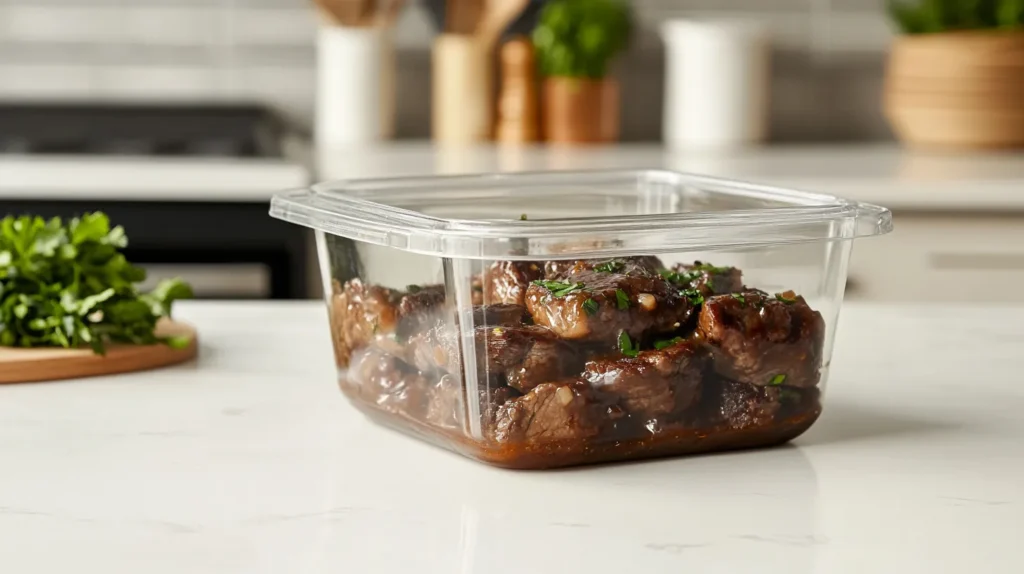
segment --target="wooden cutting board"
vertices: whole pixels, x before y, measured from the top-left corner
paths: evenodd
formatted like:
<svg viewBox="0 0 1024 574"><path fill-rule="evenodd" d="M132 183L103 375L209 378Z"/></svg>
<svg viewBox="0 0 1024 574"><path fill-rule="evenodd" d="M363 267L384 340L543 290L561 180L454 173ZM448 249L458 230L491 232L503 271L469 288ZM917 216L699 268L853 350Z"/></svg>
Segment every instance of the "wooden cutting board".
<svg viewBox="0 0 1024 574"><path fill-rule="evenodd" d="M163 344L151 345L108 345L106 355L97 355L90 349L68 349L56 348L28 349L0 347L0 383L17 383L47 381L104 375L145 370L179 363L195 358L198 348L196 330L189 324L167 320L159 323L156 330L157 336L189 336L192 342L184 349L174 349Z"/></svg>

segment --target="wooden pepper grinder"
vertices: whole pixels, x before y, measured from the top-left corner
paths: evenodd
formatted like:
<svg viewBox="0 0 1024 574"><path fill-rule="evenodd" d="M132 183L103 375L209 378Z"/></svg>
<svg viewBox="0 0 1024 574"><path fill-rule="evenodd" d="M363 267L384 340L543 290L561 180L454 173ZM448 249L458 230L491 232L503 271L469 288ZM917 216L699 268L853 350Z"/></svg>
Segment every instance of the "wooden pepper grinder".
<svg viewBox="0 0 1024 574"><path fill-rule="evenodd" d="M498 100L495 139L503 143L520 143L535 142L539 140L539 109L535 58L533 44L526 37L516 37L503 44L500 50L501 87Z"/></svg>

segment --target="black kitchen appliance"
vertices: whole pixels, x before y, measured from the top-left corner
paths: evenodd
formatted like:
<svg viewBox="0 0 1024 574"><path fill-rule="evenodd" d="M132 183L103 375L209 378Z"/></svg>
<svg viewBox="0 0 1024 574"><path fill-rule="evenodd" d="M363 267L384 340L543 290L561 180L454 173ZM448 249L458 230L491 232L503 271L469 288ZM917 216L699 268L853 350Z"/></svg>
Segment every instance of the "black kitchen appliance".
<svg viewBox="0 0 1024 574"><path fill-rule="evenodd" d="M253 298L294 299L309 296L309 236L292 226L267 217L270 190L243 198L203 197L202 189L192 189L178 201L174 195L174 173L220 165L232 170L223 173L247 174L247 169L274 169L275 165L294 173L296 166L284 158L281 143L287 129L274 112L259 105L189 106L98 104L0 104L0 174L5 166L29 175L68 166L88 167L83 177L95 178L86 187L71 167L67 177L47 186L60 185L60 193L43 193L0 180L0 214L32 214L67 217L100 209L125 228L130 241L126 256L143 267L164 270L190 280L189 273L201 276L220 273L223 280L209 279L210 289L197 286L198 298ZM161 183L162 192L157 199L150 195L145 177L140 177L137 192L129 188L113 197L76 191L77 187L103 188L100 179L116 172L121 183L159 162L172 176ZM191 186L203 186L192 178Z"/></svg>

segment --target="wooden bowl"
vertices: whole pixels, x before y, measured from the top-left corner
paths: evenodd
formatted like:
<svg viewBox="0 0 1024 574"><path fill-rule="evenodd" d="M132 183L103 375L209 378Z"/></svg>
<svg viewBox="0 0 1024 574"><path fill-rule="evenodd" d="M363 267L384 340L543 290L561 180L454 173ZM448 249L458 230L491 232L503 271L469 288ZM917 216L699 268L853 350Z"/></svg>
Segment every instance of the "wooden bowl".
<svg viewBox="0 0 1024 574"><path fill-rule="evenodd" d="M897 136L906 143L918 147L1003 148L1024 146L1024 32L978 31L905 36L899 38L891 50L887 67L884 100L884 112Z"/></svg>

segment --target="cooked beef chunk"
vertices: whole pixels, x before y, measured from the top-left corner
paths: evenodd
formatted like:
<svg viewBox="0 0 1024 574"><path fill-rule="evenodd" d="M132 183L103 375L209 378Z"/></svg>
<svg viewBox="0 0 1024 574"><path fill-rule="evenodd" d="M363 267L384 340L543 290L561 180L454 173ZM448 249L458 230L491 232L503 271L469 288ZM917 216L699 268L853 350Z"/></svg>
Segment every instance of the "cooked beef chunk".
<svg viewBox="0 0 1024 574"><path fill-rule="evenodd" d="M479 306L484 304L484 294L483 279L482 275L475 275L471 280L471 301L474 306Z"/></svg>
<svg viewBox="0 0 1024 574"><path fill-rule="evenodd" d="M692 264L679 264L673 267L671 271L663 274L681 289L694 289L703 297L743 291L742 271L734 267L717 267L709 263L696 261Z"/></svg>
<svg viewBox="0 0 1024 574"><path fill-rule="evenodd" d="M821 314L809 308L804 299L789 292L771 296L759 290L747 290L740 293L712 297L706 300L699 316L698 326L700 334L712 345L716 372L729 379L761 386L782 384L795 387L809 387L818 384L825 328Z"/></svg>
<svg viewBox="0 0 1024 574"><path fill-rule="evenodd" d="M463 405L463 389L459 379L453 375L445 374L428 389L425 420L430 424L451 429L467 429L466 418L468 411L467 405ZM480 404L480 416L486 435L493 435L493 425L498 409L510 399L520 396L518 392L507 386L494 385L479 390Z"/></svg>
<svg viewBox="0 0 1024 574"><path fill-rule="evenodd" d="M402 294L398 307L400 321L398 326L397 333L403 339L417 332L434 320L436 312L440 310L445 300L445 289L443 285L433 285L422 287L418 287L410 285L407 293Z"/></svg>
<svg viewBox="0 0 1024 574"><path fill-rule="evenodd" d="M546 383L539 385L522 397L510 400L498 409L495 430L495 440L505 443L528 442L535 443L553 441L583 441L596 435L599 430L594 417L595 410L585 383L572 381L559 383Z"/></svg>
<svg viewBox="0 0 1024 574"><path fill-rule="evenodd" d="M707 352L702 346L691 341L684 341L663 349L640 352L638 356L594 360L587 363L583 375L598 392L609 394L623 407L628 414L646 417L653 417L674 412L679 413L692 406L700 394L704 368L707 358Z"/></svg>
<svg viewBox="0 0 1024 574"><path fill-rule="evenodd" d="M452 373L461 372L458 336L458 331L454 317L449 319L437 318L431 327L410 338L408 345L411 361L424 371L443 370ZM511 326L524 325L524 321L531 320L525 307L515 305L500 305L476 306L473 310L473 322L480 331L477 338L483 338L487 332L497 326Z"/></svg>
<svg viewBox="0 0 1024 574"><path fill-rule="evenodd" d="M435 311L442 307L444 300L444 288L440 286L413 288L407 293L378 286L367 286L357 278L340 285L336 281L331 299L330 319L336 358L339 366L347 366L353 351L368 345L373 339L393 336L402 339L419 330L433 319Z"/></svg>
<svg viewBox="0 0 1024 574"><path fill-rule="evenodd" d="M527 292L526 304L535 323L546 326L563 338L577 340L614 342L623 329L633 338L673 331L686 322L693 311L689 301L679 294L679 290L657 274L634 272L628 274L584 269L573 269L560 280L549 280L531 284Z"/></svg>
<svg viewBox="0 0 1024 574"><path fill-rule="evenodd" d="M492 328L484 343L486 346L490 372L494 372L496 368L506 376L508 385L522 392L527 392L539 384L559 379L579 372L584 361L574 348L559 339L547 328L535 326Z"/></svg>
<svg viewBox="0 0 1024 574"><path fill-rule="evenodd" d="M373 403L383 410L419 417L423 411L428 383L423 374L395 356L371 347L353 353L345 382L346 386L363 399Z"/></svg>
<svg viewBox="0 0 1024 574"><path fill-rule="evenodd" d="M783 388L775 386L766 387L730 381L722 381L719 388L718 407L716 415L728 427L736 430L740 430L767 426L773 423L782 406L781 399Z"/></svg>
<svg viewBox="0 0 1024 574"><path fill-rule="evenodd" d="M476 356L476 365L479 381L485 381L494 378L524 392L541 383L559 379L577 372L582 366L582 359L572 347L560 340L549 330L543 327L528 325L506 325L497 327L483 326L475 328ZM438 321L435 327L410 340L415 364L422 370L439 370L454 373L462 373L457 332L453 324Z"/></svg>
<svg viewBox="0 0 1024 574"><path fill-rule="evenodd" d="M545 262L545 279L561 279L577 272L595 270L600 272L625 274L629 275L638 274L644 274L655 275L663 266L662 262L656 256L642 256L638 257L624 257L608 259L571 260L551 261Z"/></svg>
<svg viewBox="0 0 1024 574"><path fill-rule="evenodd" d="M528 311L524 306L512 304L495 304L493 305L477 306L473 308L473 321L475 326L502 326L523 324L532 321Z"/></svg>
<svg viewBox="0 0 1024 574"><path fill-rule="evenodd" d="M496 261L485 271L483 282L483 302L489 304L510 304L523 305L527 288L531 282L542 278L543 274L542 264L528 261Z"/></svg>

